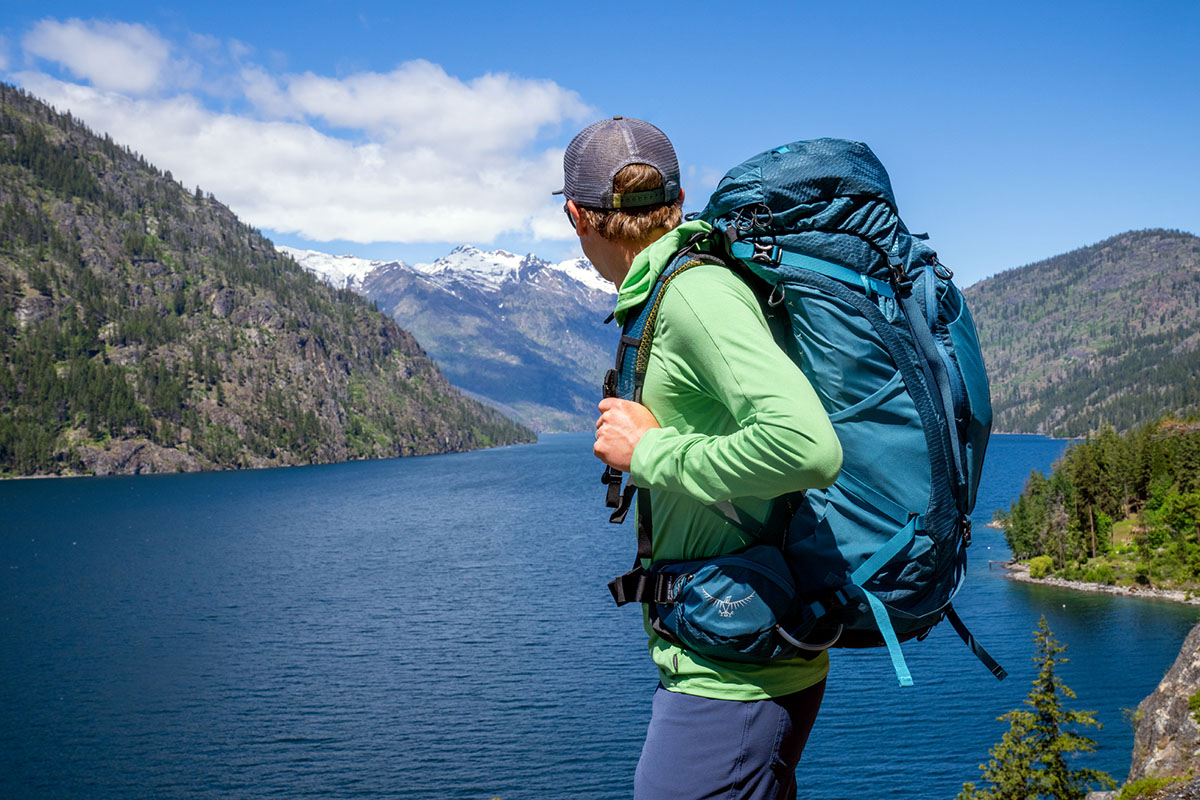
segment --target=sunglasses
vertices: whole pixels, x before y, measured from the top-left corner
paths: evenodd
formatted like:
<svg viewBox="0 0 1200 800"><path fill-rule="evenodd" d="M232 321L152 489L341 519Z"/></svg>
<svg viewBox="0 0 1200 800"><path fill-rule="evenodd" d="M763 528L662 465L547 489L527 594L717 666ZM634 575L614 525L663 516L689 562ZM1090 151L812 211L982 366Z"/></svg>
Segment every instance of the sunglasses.
<svg viewBox="0 0 1200 800"><path fill-rule="evenodd" d="M563 209L564 213L569 221L573 230L577 228L577 222L575 218L571 213L569 209L568 203L564 202Z"/></svg>

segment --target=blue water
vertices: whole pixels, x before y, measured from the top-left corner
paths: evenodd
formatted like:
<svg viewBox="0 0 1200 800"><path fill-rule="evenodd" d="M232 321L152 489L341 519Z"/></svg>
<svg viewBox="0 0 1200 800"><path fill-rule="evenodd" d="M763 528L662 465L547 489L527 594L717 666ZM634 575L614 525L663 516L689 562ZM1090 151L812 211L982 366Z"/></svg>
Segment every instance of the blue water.
<svg viewBox="0 0 1200 800"><path fill-rule="evenodd" d="M0 797L202 797L627 798L656 680L636 610L614 608L604 584L632 561L633 528L607 525L589 436L546 436L539 445L457 455L249 472L0 482ZM803 796L825 798L950 798L970 779L1006 726L994 717L1020 704L1033 677L1031 633L1043 612L1073 659L1060 672L1079 695L1073 706L1100 711L1099 751L1082 762L1124 777L1133 737L1121 714L1154 689L1200 610L1161 602L1074 593L1006 581L986 563L1008 557L1001 534L981 526L1015 497L1031 468L1046 469L1065 445L1038 437L994 436L981 490L969 583L956 605L976 634L1013 675L999 684L976 662L947 625L905 648L918 686L899 691L884 651L836 652L826 700L799 772Z"/></svg>

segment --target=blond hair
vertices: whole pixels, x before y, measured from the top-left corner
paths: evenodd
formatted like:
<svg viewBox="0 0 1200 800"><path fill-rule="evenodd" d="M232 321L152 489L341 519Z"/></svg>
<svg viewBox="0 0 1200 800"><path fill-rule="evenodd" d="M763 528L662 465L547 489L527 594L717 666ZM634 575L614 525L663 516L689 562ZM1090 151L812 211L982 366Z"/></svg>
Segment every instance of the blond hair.
<svg viewBox="0 0 1200 800"><path fill-rule="evenodd" d="M671 202L630 209L597 209L582 207L578 208L590 227L605 239L628 242L634 244L648 244L679 225L682 220L682 201L676 197ZM637 163L627 165L617 172L613 181L613 191L622 194L645 191L661 188L663 183L661 174L652 166Z"/></svg>

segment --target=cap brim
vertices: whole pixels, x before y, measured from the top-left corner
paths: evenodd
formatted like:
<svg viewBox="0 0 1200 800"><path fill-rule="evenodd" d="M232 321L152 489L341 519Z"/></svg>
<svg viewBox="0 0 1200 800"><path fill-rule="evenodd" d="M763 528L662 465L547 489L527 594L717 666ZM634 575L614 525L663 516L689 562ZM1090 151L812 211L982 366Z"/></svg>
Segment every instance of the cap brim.
<svg viewBox="0 0 1200 800"><path fill-rule="evenodd" d="M552 195L560 195L565 193L565 189L562 189L558 190L552 191Z"/></svg>

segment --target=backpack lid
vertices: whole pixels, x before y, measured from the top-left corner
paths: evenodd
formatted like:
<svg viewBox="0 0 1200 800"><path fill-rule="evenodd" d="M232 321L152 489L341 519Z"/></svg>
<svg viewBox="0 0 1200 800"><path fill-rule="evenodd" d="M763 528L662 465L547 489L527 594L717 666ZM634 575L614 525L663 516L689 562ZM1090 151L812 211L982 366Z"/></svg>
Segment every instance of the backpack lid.
<svg viewBox="0 0 1200 800"><path fill-rule="evenodd" d="M712 223L738 209L760 203L777 213L802 205L829 201L836 197L854 196L876 198L896 209L896 203L888 174L880 161L866 144L833 138L798 141L765 151L748 159L727 172L710 198L699 218Z"/></svg>

